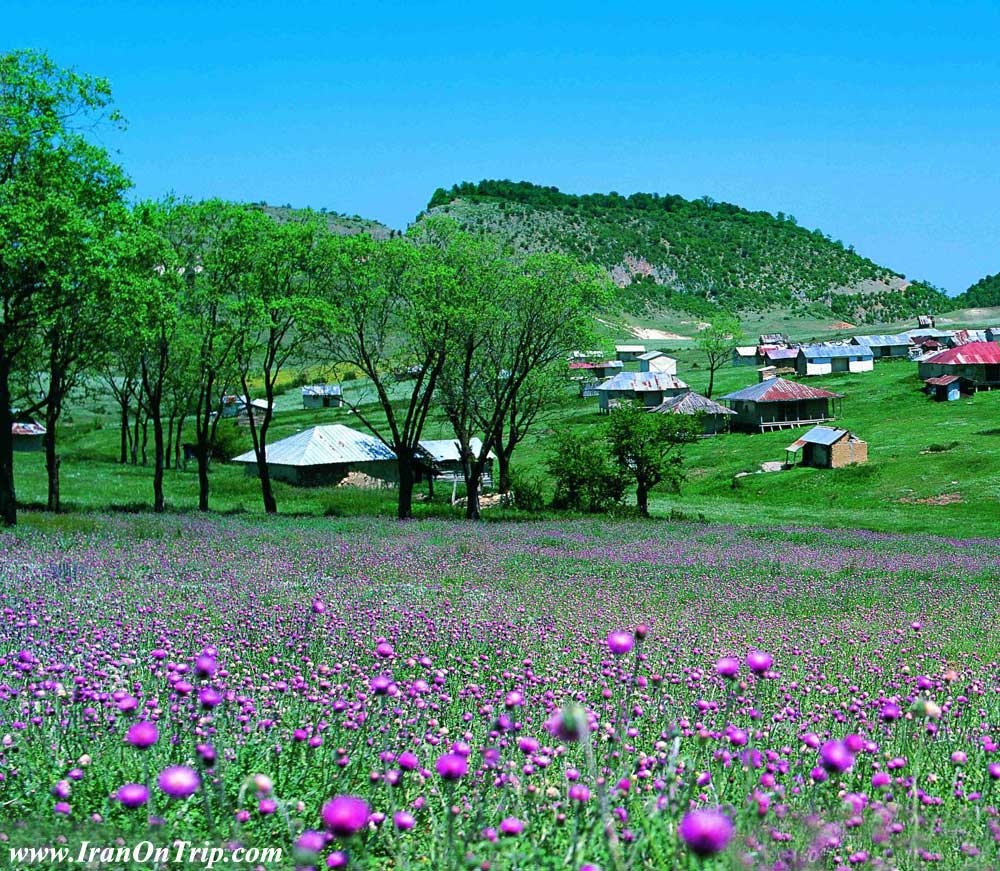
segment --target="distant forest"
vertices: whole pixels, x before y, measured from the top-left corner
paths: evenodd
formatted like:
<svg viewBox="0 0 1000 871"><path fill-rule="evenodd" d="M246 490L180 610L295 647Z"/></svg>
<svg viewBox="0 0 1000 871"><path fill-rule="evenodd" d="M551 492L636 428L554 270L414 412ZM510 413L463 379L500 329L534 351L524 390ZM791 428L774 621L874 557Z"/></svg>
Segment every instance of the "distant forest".
<svg viewBox="0 0 1000 871"><path fill-rule="evenodd" d="M449 213L468 229L504 234L514 247L529 250L560 250L608 269L622 289L621 303L632 310L668 305L696 313L711 313L721 306L732 311L758 311L779 305L794 313L823 309L842 319L860 323L892 320L923 312L940 312L953 308L955 303L928 282L908 282L901 274L877 264L819 230L806 230L791 214L754 211L706 197L690 201L682 196L651 193L574 195L526 182L489 180L436 189L427 211Z"/></svg>

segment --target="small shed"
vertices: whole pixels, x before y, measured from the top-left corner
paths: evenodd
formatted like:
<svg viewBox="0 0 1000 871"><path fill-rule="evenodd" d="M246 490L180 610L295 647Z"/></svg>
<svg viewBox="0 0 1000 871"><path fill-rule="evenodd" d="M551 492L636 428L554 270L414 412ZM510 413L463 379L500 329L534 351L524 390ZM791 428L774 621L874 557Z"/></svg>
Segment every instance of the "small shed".
<svg viewBox="0 0 1000 871"><path fill-rule="evenodd" d="M735 411L691 390L681 395L669 397L651 411L657 413L672 414L701 415L704 435L708 436L728 431L731 418L735 416Z"/></svg>
<svg viewBox="0 0 1000 871"><path fill-rule="evenodd" d="M634 345L622 344L615 346L616 356L619 361L626 362L633 362L639 359L640 356L646 353L646 347L643 345Z"/></svg>
<svg viewBox="0 0 1000 871"><path fill-rule="evenodd" d="M795 362L798 355L798 348L791 348L783 346L779 347L765 347L760 348L758 356L764 365L773 366L777 368L785 368L794 369L796 364Z"/></svg>
<svg viewBox="0 0 1000 871"><path fill-rule="evenodd" d="M759 335L758 343L762 346L775 346L779 347L788 345L789 340L786 334L778 332L774 333L764 334Z"/></svg>
<svg viewBox="0 0 1000 871"><path fill-rule="evenodd" d="M377 438L340 424L313 427L268 445L265 454L271 478L302 486L336 485L351 473L361 473L369 477L390 483L398 482L398 462L395 453ZM258 475L256 454L252 450L234 458L233 462L243 464L248 475Z"/></svg>
<svg viewBox="0 0 1000 871"><path fill-rule="evenodd" d="M918 327L929 327L933 328L936 327L936 323L935 318L931 315L919 315L917 318Z"/></svg>
<svg viewBox="0 0 1000 871"><path fill-rule="evenodd" d="M927 390L936 401L954 401L960 399L964 380L956 375L945 375L927 378L924 382Z"/></svg>
<svg viewBox="0 0 1000 871"><path fill-rule="evenodd" d="M263 399L248 400L246 397L235 395L226 395L222 397L222 412L221 416L224 418L246 418L248 415L248 405L254 409L254 414L261 413L267 410L268 406L267 401Z"/></svg>
<svg viewBox="0 0 1000 871"><path fill-rule="evenodd" d="M856 344L839 345L824 343L820 344L805 345L798 349L795 364L797 373L801 376L812 376L836 373L858 373L872 371L874 357L871 348L866 345Z"/></svg>
<svg viewBox="0 0 1000 871"><path fill-rule="evenodd" d="M338 408L342 406L343 402L342 387L338 384L318 384L302 386L303 408Z"/></svg>
<svg viewBox="0 0 1000 871"><path fill-rule="evenodd" d="M13 422L11 429L13 445L13 450L19 452L36 452L42 450L43 442L47 428L33 421Z"/></svg>
<svg viewBox="0 0 1000 871"><path fill-rule="evenodd" d="M688 392L689 386L674 375L649 372L621 372L598 386L596 390L599 400L600 413L606 413L619 402L626 401L636 402L647 408L654 408L662 403L666 398Z"/></svg>
<svg viewBox="0 0 1000 871"><path fill-rule="evenodd" d="M819 389L778 377L772 377L721 397L736 414L732 421L732 427L746 431L767 431L827 422L835 419L830 400L835 403L843 398L841 394Z"/></svg>
<svg viewBox="0 0 1000 871"><path fill-rule="evenodd" d="M675 375L677 371L677 360L659 351L650 351L639 356L640 371L645 372L663 373L668 374Z"/></svg>
<svg viewBox="0 0 1000 871"><path fill-rule="evenodd" d="M986 328L985 332L988 341L995 342L1000 342L1000 326L993 326Z"/></svg>
<svg viewBox="0 0 1000 871"><path fill-rule="evenodd" d="M787 465L792 466L796 464L797 455L801 452L801 465L819 468L840 468L854 464L862 464L867 462L867 443L847 430L823 426L815 426L786 448Z"/></svg>
<svg viewBox="0 0 1000 871"><path fill-rule="evenodd" d="M464 472L459 442L455 439L429 440L419 441L419 454L420 464L417 478L418 482L427 478L452 482L460 482L464 480ZM492 451L486 456L481 483L485 486L491 486L495 456ZM472 453L477 457L482 449L482 440L473 436L470 440L469 446Z"/></svg>
<svg viewBox="0 0 1000 871"><path fill-rule="evenodd" d="M732 365L737 367L740 366L754 366L757 362L757 346L737 346L733 348L732 357Z"/></svg>

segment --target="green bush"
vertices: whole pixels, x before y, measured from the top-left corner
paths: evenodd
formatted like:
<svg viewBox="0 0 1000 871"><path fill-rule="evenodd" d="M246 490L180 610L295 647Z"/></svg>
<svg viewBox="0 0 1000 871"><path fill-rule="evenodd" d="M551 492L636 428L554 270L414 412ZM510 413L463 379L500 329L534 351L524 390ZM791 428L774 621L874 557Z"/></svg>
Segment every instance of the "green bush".
<svg viewBox="0 0 1000 871"><path fill-rule="evenodd" d="M584 435L569 433L555 435L546 464L555 484L555 491L552 504L555 508L594 513L605 512L624 499L625 479L611 458L604 440L597 434Z"/></svg>
<svg viewBox="0 0 1000 871"><path fill-rule="evenodd" d="M511 487L514 507L520 510L530 512L537 512L542 510L545 504L543 480L538 476L513 471L512 476Z"/></svg>

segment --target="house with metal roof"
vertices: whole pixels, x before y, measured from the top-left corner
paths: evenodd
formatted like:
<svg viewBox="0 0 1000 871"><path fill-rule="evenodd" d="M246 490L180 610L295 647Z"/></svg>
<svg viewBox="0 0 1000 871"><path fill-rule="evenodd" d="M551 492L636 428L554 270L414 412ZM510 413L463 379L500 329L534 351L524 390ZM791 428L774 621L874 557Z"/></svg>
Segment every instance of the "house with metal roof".
<svg viewBox="0 0 1000 871"><path fill-rule="evenodd" d="M266 461L272 478L304 486L316 486L338 484L350 473L357 472L391 483L398 481L398 464L396 454L379 439L341 424L334 424L313 427L268 445L265 452ZM248 475L258 475L256 454L251 450L234 458L233 462L243 464Z"/></svg>
<svg viewBox="0 0 1000 871"><path fill-rule="evenodd" d="M737 346L733 348L732 357L732 366L755 366L757 363L757 346Z"/></svg>
<svg viewBox="0 0 1000 871"><path fill-rule="evenodd" d="M758 358L763 365L767 365L774 366L778 368L794 368L796 359L798 355L798 348L761 346L758 350Z"/></svg>
<svg viewBox="0 0 1000 871"><path fill-rule="evenodd" d="M33 421L14 421L11 427L13 450L19 452L37 452L43 448L43 441L47 431L44 426Z"/></svg>
<svg viewBox="0 0 1000 871"><path fill-rule="evenodd" d="M953 375L966 379L974 389L989 389L1000 387L1000 344L989 342L973 342L940 351L921 359L918 368L920 378L926 382L928 379L946 375Z"/></svg>
<svg viewBox="0 0 1000 871"><path fill-rule="evenodd" d="M624 364L619 360L592 361L574 360L567 365L572 377L579 379L608 378L623 370Z"/></svg>
<svg viewBox="0 0 1000 871"><path fill-rule="evenodd" d="M819 468L839 468L850 465L866 463L868 458L867 443L849 431L825 426L815 426L786 448L786 465L793 466L800 460L801 465Z"/></svg>
<svg viewBox="0 0 1000 871"><path fill-rule="evenodd" d="M303 408L334 408L341 407L343 403L342 386L338 384L317 384L302 386L302 394Z"/></svg>
<svg viewBox="0 0 1000 871"><path fill-rule="evenodd" d="M854 336L850 339L852 344L866 347L872 350L873 360L888 359L907 359L910 345L909 336L904 335L870 335Z"/></svg>
<svg viewBox="0 0 1000 871"><path fill-rule="evenodd" d="M703 434L707 436L728 431L730 420L736 414L733 410L702 395L691 391L679 395L669 397L651 411L655 413L670 414L699 415L702 421Z"/></svg>
<svg viewBox="0 0 1000 871"><path fill-rule="evenodd" d="M615 346L616 356L619 361L626 362L634 362L642 355L646 353L646 347L643 345L634 345L623 344Z"/></svg>
<svg viewBox="0 0 1000 871"><path fill-rule="evenodd" d="M804 345L798 349L795 365L797 374L801 376L812 376L836 373L858 373L872 371L874 356L870 347L862 344L840 344L823 343L819 344Z"/></svg>
<svg viewBox="0 0 1000 871"><path fill-rule="evenodd" d="M464 471L459 442L455 439L432 440L426 439L419 442L419 465L417 481L428 479L453 482L464 480ZM483 471L482 482L486 487L492 483L492 475L495 455L491 450L487 456ZM482 450L482 440L474 436L469 443L470 450L474 456L478 457Z"/></svg>
<svg viewBox="0 0 1000 871"><path fill-rule="evenodd" d="M677 371L677 360L667 355L660 351L649 351L639 356L640 371L662 373L675 375Z"/></svg>
<svg viewBox="0 0 1000 871"><path fill-rule="evenodd" d="M754 432L760 432L815 424L834 420L838 401L842 400L842 395L778 377L762 377L762 381L721 397L736 414L732 421L733 428Z"/></svg>
<svg viewBox="0 0 1000 871"><path fill-rule="evenodd" d="M925 379L925 387L928 393L937 401L955 401L960 399L963 391L972 392L975 388L966 379L956 375L943 375Z"/></svg>
<svg viewBox="0 0 1000 871"><path fill-rule="evenodd" d="M596 389L601 413L606 413L620 402L635 402L647 408L654 408L662 403L667 397L682 394L689 390L688 385L672 374L649 372L621 372L599 385Z"/></svg>

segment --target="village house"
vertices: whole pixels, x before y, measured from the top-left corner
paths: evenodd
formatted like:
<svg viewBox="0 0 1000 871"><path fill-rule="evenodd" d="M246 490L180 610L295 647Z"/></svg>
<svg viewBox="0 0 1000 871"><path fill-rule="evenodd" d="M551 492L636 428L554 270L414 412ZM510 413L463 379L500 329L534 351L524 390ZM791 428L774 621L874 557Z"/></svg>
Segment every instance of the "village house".
<svg viewBox="0 0 1000 871"><path fill-rule="evenodd" d="M921 359L918 368L920 378L925 381L941 376L952 375L966 379L974 390L1000 388L1000 345L992 342L973 342L952 348L946 349Z"/></svg>
<svg viewBox="0 0 1000 871"><path fill-rule="evenodd" d="M732 357L732 364L734 367L743 366L753 366L757 365L757 346L738 346L733 348Z"/></svg>
<svg viewBox="0 0 1000 871"><path fill-rule="evenodd" d="M669 374L676 374L677 370L677 360L659 351L651 351L639 356L640 371Z"/></svg>
<svg viewBox="0 0 1000 871"><path fill-rule="evenodd" d="M834 469L867 462L867 443L847 430L823 426L815 426L786 448L786 466L796 466L797 453L801 452L801 465L822 468Z"/></svg>
<svg viewBox="0 0 1000 871"><path fill-rule="evenodd" d="M616 357L619 361L626 362L633 362L639 359L640 356L646 353L646 349L644 345L632 345L622 344L615 347Z"/></svg>
<svg viewBox="0 0 1000 871"><path fill-rule="evenodd" d="M766 366L773 366L777 368L790 369L794 369L796 359L798 355L798 348L790 348L786 346L763 346L758 349L757 359L760 364Z"/></svg>
<svg viewBox="0 0 1000 871"><path fill-rule="evenodd" d="M930 315L920 315L917 317L918 327L922 328L927 327L933 328L937 325L934 317Z"/></svg>
<svg viewBox="0 0 1000 871"><path fill-rule="evenodd" d="M17 452L36 452L42 450L46 430L44 426L32 421L15 421L12 425L11 430L12 434L13 450Z"/></svg>
<svg viewBox="0 0 1000 871"><path fill-rule="evenodd" d="M338 408L342 406L343 402L342 387L337 384L318 384L316 385L307 385L302 387L303 408Z"/></svg>
<svg viewBox="0 0 1000 871"><path fill-rule="evenodd" d="M987 341L996 342L1000 342L1000 327L996 326L986 328L985 332Z"/></svg>
<svg viewBox="0 0 1000 871"><path fill-rule="evenodd" d="M675 375L662 373L640 372L621 372L603 383L596 388L601 413L606 413L620 402L634 401L647 408L654 408L662 403L665 398L687 392L689 387Z"/></svg>
<svg viewBox="0 0 1000 871"><path fill-rule="evenodd" d="M873 370L873 353L866 345L852 345L816 344L814 345L804 345L798 349L796 360L796 371L801 376L812 376L843 372L858 373Z"/></svg>
<svg viewBox="0 0 1000 871"><path fill-rule="evenodd" d="M759 346L771 346L780 347L787 346L789 342L788 336L781 333L771 333L769 334L762 334L759 336L758 343Z"/></svg>
<svg viewBox="0 0 1000 871"><path fill-rule="evenodd" d="M235 395L224 395L222 399L222 410L221 417L226 418L237 418L245 421L248 417L248 398ZM267 410L268 406L266 399L257 399L249 401L249 406L253 408L255 415L260 416Z"/></svg>
<svg viewBox="0 0 1000 871"><path fill-rule="evenodd" d="M701 415L703 435L707 436L729 431L730 419L736 415L734 411L704 396L691 391L679 395L668 397L658 406L652 409L654 413L696 415Z"/></svg>
<svg viewBox="0 0 1000 871"><path fill-rule="evenodd" d="M623 370L624 365L620 360L596 361L574 361L567 364L571 375L585 379L590 378L605 379Z"/></svg>
<svg viewBox="0 0 1000 871"><path fill-rule="evenodd" d="M836 417L829 405L843 399L841 394L819 389L778 377L765 377L762 373L762 380L741 390L727 394L722 398L736 414L732 421L732 426L737 429L753 432L787 428L831 421Z"/></svg>
<svg viewBox="0 0 1000 871"><path fill-rule="evenodd" d="M429 495L432 499L435 481L443 481L452 485L452 504L457 498L457 484L464 482L465 476L459 442L455 439L444 439L440 440L421 440L415 481L419 483L426 481ZM481 489L492 487L495 455L491 450L485 460L480 481ZM473 436L469 443L469 450L477 458L482 450L482 440Z"/></svg>
<svg viewBox="0 0 1000 871"><path fill-rule="evenodd" d="M874 360L889 359L907 359L911 340L905 335L866 335L866 336L853 336L850 343L870 349Z"/></svg>
<svg viewBox="0 0 1000 871"><path fill-rule="evenodd" d="M398 465L395 453L374 436L359 432L341 424L332 424L313 427L268 445L265 454L269 472L273 479L303 486L337 485L350 474L355 472L389 483L398 482ZM251 450L234 458L233 462L243 464L247 475L258 475L256 454Z"/></svg>

